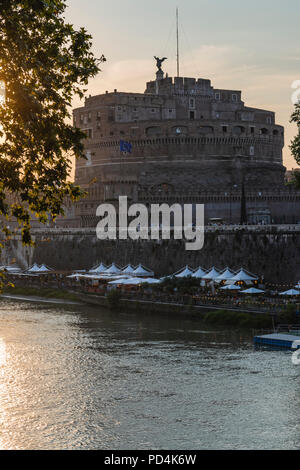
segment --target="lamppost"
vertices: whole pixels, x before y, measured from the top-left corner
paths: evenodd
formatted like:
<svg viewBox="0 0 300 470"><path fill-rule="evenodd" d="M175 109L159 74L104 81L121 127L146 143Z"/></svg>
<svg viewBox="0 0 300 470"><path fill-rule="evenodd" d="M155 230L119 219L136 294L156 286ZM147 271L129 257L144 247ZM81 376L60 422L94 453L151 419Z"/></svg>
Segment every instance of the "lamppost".
<svg viewBox="0 0 300 470"><path fill-rule="evenodd" d="M230 226L232 223L232 190L237 188L237 184L234 184L233 187L230 188L229 196L230 212Z"/></svg>

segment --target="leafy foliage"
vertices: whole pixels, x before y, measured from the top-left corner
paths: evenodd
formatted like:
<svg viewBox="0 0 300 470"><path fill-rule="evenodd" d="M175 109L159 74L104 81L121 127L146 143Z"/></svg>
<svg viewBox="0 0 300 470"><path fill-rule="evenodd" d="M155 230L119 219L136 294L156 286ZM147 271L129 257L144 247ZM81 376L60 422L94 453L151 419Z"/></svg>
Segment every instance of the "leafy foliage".
<svg viewBox="0 0 300 470"><path fill-rule="evenodd" d="M294 138L291 143L290 148L293 156L298 165L300 165L300 103L296 103L294 111L291 116L290 122L296 123L298 128L298 133ZM294 175L294 179L293 184L295 184L299 189L300 187L300 176L299 172L294 172L293 177Z"/></svg>
<svg viewBox="0 0 300 470"><path fill-rule="evenodd" d="M68 123L71 117L70 112L72 98L76 95L82 98L89 79L99 72L99 64L105 60L104 55L97 60L91 51L91 37L84 28L77 30L65 21L63 14L66 8L66 2L59 0L0 0L0 80L5 86L5 99L0 104L0 215L7 217L14 216L22 227L23 242L30 244L30 212L34 213L40 222L47 222L49 215L54 219L64 211L62 207L65 196L75 200L83 194L79 187L68 181L70 174L70 156L84 157L82 139L86 137L82 131Z"/></svg>

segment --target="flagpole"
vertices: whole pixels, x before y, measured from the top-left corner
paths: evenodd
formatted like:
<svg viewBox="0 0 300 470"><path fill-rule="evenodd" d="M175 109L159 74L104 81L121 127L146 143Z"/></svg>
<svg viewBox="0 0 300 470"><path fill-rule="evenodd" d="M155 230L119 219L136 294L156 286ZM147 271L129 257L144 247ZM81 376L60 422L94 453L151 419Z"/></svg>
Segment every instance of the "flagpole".
<svg viewBox="0 0 300 470"><path fill-rule="evenodd" d="M177 49L177 77L179 77L179 35L178 18L178 6L176 9L176 31Z"/></svg>

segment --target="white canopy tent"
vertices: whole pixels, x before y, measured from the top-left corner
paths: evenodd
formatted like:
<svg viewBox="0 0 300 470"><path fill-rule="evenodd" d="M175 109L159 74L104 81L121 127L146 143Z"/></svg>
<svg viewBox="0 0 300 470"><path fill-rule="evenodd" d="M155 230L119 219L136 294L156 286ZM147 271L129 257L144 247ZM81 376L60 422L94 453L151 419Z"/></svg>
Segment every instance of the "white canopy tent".
<svg viewBox="0 0 300 470"><path fill-rule="evenodd" d="M263 290L252 287L252 288L247 289L243 291L241 291L241 293L246 294L261 294L265 292L264 290L263 292Z"/></svg>
<svg viewBox="0 0 300 470"><path fill-rule="evenodd" d="M121 269L116 266L115 263L112 263L110 267L106 269L105 274L119 274L121 273Z"/></svg>
<svg viewBox="0 0 300 470"><path fill-rule="evenodd" d="M232 271L227 267L215 280L218 281L225 281L230 279L234 276L234 272Z"/></svg>
<svg viewBox="0 0 300 470"><path fill-rule="evenodd" d="M278 295L291 296L295 296L300 295L300 291L299 290L291 289L289 290L281 293Z"/></svg>
<svg viewBox="0 0 300 470"><path fill-rule="evenodd" d="M230 280L235 282L240 281L251 281L258 280L258 278L245 271L242 267L239 272L234 275Z"/></svg>
<svg viewBox="0 0 300 470"><path fill-rule="evenodd" d="M124 268L122 269L122 273L125 274L133 274L135 270L135 268L130 264L129 264Z"/></svg>
<svg viewBox="0 0 300 470"><path fill-rule="evenodd" d="M41 273L45 273L53 271L52 269L48 267L44 264L42 264L39 268L38 272Z"/></svg>
<svg viewBox="0 0 300 470"><path fill-rule="evenodd" d="M135 270L134 270L132 274L135 276L139 276L141 277L145 276L147 277L154 276L154 273L150 270L147 268L146 268L140 264L139 264Z"/></svg>
<svg viewBox="0 0 300 470"><path fill-rule="evenodd" d="M217 279L220 275L220 271L218 271L214 268L216 267L212 267L210 271L202 277L202 279L207 280L213 280Z"/></svg>
<svg viewBox="0 0 300 470"><path fill-rule="evenodd" d="M192 275L193 279L194 278L200 279L203 278L204 274L205 276L207 272L201 267L199 267Z"/></svg>
<svg viewBox="0 0 300 470"><path fill-rule="evenodd" d="M39 272L40 267L39 266L37 263L35 263L26 271L29 273L35 273Z"/></svg>
<svg viewBox="0 0 300 470"><path fill-rule="evenodd" d="M176 278L184 278L190 276L194 275L193 274L193 270L190 269L189 266L184 267L181 271L176 274L175 275Z"/></svg>
<svg viewBox="0 0 300 470"><path fill-rule="evenodd" d="M105 265L101 262L100 265L97 266L93 268L88 271L90 273L103 273L107 270L107 266Z"/></svg>

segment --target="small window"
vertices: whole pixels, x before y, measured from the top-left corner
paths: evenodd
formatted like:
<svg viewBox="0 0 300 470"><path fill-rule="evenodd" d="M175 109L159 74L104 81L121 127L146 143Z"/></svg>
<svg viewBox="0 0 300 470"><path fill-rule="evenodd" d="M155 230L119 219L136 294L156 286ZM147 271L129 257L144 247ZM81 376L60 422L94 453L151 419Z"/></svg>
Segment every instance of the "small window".
<svg viewBox="0 0 300 470"><path fill-rule="evenodd" d="M266 118L267 124L272 124L272 117L271 116L267 116L267 120Z"/></svg>
<svg viewBox="0 0 300 470"><path fill-rule="evenodd" d="M269 131L267 130L269 129L263 128L260 130L260 134L263 135L268 135Z"/></svg>
<svg viewBox="0 0 300 470"><path fill-rule="evenodd" d="M195 118L195 112L193 111L189 111L189 116L190 120L194 120Z"/></svg>
<svg viewBox="0 0 300 470"><path fill-rule="evenodd" d="M221 96L220 93L215 93L215 98L216 100L220 100Z"/></svg>
<svg viewBox="0 0 300 470"><path fill-rule="evenodd" d="M189 101L189 107L193 109L195 108L195 99L194 98L190 98Z"/></svg>
<svg viewBox="0 0 300 470"><path fill-rule="evenodd" d="M237 94L232 94L232 101L237 102Z"/></svg>
<svg viewBox="0 0 300 470"><path fill-rule="evenodd" d="M255 133L255 128L254 127L250 127L250 133L253 134Z"/></svg>
<svg viewBox="0 0 300 470"><path fill-rule="evenodd" d="M155 109L151 109L151 112L154 113L155 113Z"/></svg>
<svg viewBox="0 0 300 470"><path fill-rule="evenodd" d="M223 133L227 133L228 129L228 127L226 126L224 126L222 127Z"/></svg>

